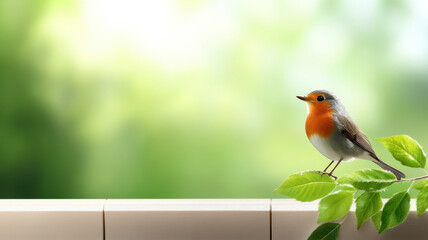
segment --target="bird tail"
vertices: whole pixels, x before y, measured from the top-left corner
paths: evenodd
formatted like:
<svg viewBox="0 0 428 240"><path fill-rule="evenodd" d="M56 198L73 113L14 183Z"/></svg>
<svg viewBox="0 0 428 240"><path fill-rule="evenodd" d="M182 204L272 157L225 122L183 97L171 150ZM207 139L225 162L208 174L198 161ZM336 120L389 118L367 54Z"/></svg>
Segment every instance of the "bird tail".
<svg viewBox="0 0 428 240"><path fill-rule="evenodd" d="M391 166L379 159L375 160L377 161L372 161L375 163L385 170L389 171L395 175L398 181L399 180L402 178L405 178L405 174Z"/></svg>

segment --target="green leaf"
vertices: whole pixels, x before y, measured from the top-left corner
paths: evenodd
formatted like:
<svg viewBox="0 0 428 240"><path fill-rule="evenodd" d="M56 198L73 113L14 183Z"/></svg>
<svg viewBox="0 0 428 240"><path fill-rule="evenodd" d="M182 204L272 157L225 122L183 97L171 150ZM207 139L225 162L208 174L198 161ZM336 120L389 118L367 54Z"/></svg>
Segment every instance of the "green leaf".
<svg viewBox="0 0 428 240"><path fill-rule="evenodd" d="M341 191L330 194L322 199L319 204L319 214L318 218L317 223L328 221L333 221L338 219L342 217L348 213L352 204L353 198L353 192L349 191Z"/></svg>
<svg viewBox="0 0 428 240"><path fill-rule="evenodd" d="M363 223L368 219L373 216L381 210L383 204L379 192L365 192L359 196L356 200L356 209L357 225L357 229L359 229L362 224Z"/></svg>
<svg viewBox="0 0 428 240"><path fill-rule="evenodd" d="M381 225L378 231L379 234L386 230L394 227L402 223L406 218L409 212L410 206L410 196L407 191L403 191L395 194L387 201L382 211L381 221Z"/></svg>
<svg viewBox="0 0 428 240"><path fill-rule="evenodd" d="M373 216L372 217L372 221L374 224L374 225L379 232L381 224L381 220L382 212L380 211Z"/></svg>
<svg viewBox="0 0 428 240"><path fill-rule="evenodd" d="M384 188L389 186L394 183L396 179L394 175L387 171L375 169L363 169L358 171L345 175L339 178L337 182L340 184L349 184L353 186L358 189L368 191L376 191Z"/></svg>
<svg viewBox="0 0 428 240"><path fill-rule="evenodd" d="M344 185L339 185L337 186L337 190L353 191L357 191L357 189L351 185L347 184L342 184Z"/></svg>
<svg viewBox="0 0 428 240"><path fill-rule="evenodd" d="M423 214L428 207L428 186L425 186L418 194L416 199L417 211L417 215L419 216Z"/></svg>
<svg viewBox="0 0 428 240"><path fill-rule="evenodd" d="M412 189L413 188L417 190L421 190L426 186L428 185L428 179L423 180L417 181L412 185Z"/></svg>
<svg viewBox="0 0 428 240"><path fill-rule="evenodd" d="M274 193L279 193L289 197L294 198L299 201L312 201L324 197L334 189L336 185L335 181L330 176L324 175L316 171L306 171L289 176L278 188L274 190Z"/></svg>
<svg viewBox="0 0 428 240"><path fill-rule="evenodd" d="M422 148L417 141L406 135L399 135L397 136L393 136L385 138L381 138L375 139L382 143L388 150L392 154L395 159L399 161L404 165L409 167L420 168L424 168L426 161L426 156Z"/></svg>
<svg viewBox="0 0 428 240"><path fill-rule="evenodd" d="M335 240L338 238L339 230L341 226L341 224L337 223L325 223L321 225L316 229L312 232L308 239L309 240Z"/></svg>

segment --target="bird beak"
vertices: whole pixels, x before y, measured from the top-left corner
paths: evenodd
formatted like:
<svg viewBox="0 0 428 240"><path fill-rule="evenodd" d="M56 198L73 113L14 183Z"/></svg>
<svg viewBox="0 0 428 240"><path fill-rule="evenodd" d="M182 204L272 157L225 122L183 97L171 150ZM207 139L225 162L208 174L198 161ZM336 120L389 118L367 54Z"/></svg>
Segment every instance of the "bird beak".
<svg viewBox="0 0 428 240"><path fill-rule="evenodd" d="M306 97L302 96L295 96L299 99L305 101L309 101L310 99Z"/></svg>

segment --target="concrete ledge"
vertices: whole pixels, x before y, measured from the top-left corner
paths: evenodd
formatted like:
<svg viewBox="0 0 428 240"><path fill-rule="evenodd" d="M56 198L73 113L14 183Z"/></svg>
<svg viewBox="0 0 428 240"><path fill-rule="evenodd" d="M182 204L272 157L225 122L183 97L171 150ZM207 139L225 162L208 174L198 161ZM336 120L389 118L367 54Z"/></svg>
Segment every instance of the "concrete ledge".
<svg viewBox="0 0 428 240"><path fill-rule="evenodd" d="M17 239L46 240L55 239L79 239L110 240L123 239L178 240L207 239L261 240L306 239L316 227L318 202L303 203L290 199L144 199L115 200L0 200L0 239L12 240ZM370 220L357 231L355 214L351 212L342 226L339 239L353 240L358 239L372 240L377 239L397 240L402 239L425 239L428 234L428 213L417 218L415 200L412 200L410 214L402 225L378 235Z"/></svg>
<svg viewBox="0 0 428 240"><path fill-rule="evenodd" d="M168 240L210 239L215 240L235 240L239 239L254 240L261 240L270 239L270 199L174 199L164 199L160 200L107 200L105 207L105 213L106 239L111 240L115 240L126 239L131 240L135 239Z"/></svg>
<svg viewBox="0 0 428 240"><path fill-rule="evenodd" d="M0 239L15 240L27 239L30 240L66 240L70 239L93 240L103 240L103 210L104 200L0 200Z"/></svg>
<svg viewBox="0 0 428 240"><path fill-rule="evenodd" d="M307 203L298 202L292 199L272 199L272 240L289 239L306 239L317 226L318 208L318 201ZM404 223L393 229L387 230L380 235L377 234L377 231L370 220L364 223L358 231L356 227L357 225L355 213L355 205L352 206L350 213L342 225L340 230L339 239L348 240L382 240L425 239L428 234L428 216L427 212L418 218L416 214L416 201L412 198L410 212Z"/></svg>

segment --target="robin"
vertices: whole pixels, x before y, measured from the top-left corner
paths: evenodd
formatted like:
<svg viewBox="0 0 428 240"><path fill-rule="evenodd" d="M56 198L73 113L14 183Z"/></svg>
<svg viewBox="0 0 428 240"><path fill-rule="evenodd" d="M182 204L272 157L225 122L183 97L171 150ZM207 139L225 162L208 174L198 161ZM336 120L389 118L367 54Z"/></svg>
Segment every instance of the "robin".
<svg viewBox="0 0 428 240"><path fill-rule="evenodd" d="M306 119L305 128L307 136L311 143L319 152L332 161L321 174L326 174L335 178L332 174L339 164L343 161L353 160L355 158L370 160L378 165L382 168L393 173L397 179L405 178L405 175L400 171L394 168L378 158L365 134L360 129L348 113L338 98L331 92L324 90L316 90L305 96L298 96L296 97L306 102L308 109L308 115ZM327 173L327 170L335 160L337 163L331 172Z"/></svg>

